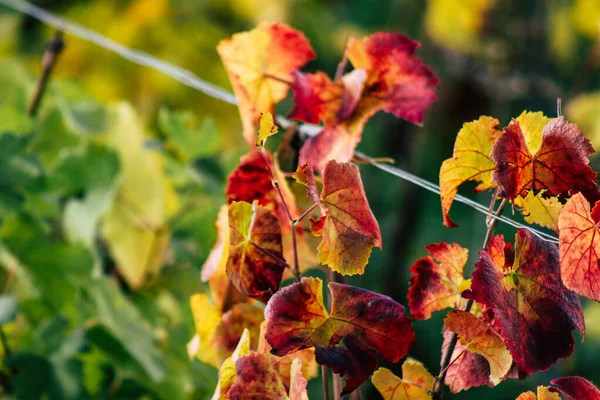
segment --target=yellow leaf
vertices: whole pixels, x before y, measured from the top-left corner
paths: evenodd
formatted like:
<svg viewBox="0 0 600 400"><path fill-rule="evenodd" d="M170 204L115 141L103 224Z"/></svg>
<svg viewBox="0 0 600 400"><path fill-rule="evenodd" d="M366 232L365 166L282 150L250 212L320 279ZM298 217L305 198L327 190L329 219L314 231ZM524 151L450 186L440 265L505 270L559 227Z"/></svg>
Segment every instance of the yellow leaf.
<svg viewBox="0 0 600 400"><path fill-rule="evenodd" d="M106 242L121 274L130 285L135 288L142 286L148 273L157 273L163 261L163 254L168 243L169 235L166 223L178 208L178 199L173 187L166 177L163 168L163 157L157 152L144 147L145 136L143 127L134 110L127 104L121 103L109 108L109 127L107 133L98 139L119 153L121 168L118 190L112 207L102 220L101 235Z"/></svg>
<svg viewBox="0 0 600 400"><path fill-rule="evenodd" d="M198 337L197 342L199 343L195 347L196 352L189 356L195 356L203 362L212 365L218 369L221 360L219 358L216 350L211 344L214 333L217 326L221 320L221 313L209 300L205 294L196 294L190 297L190 304L193 315L196 328L196 333Z"/></svg>
<svg viewBox="0 0 600 400"><path fill-rule="evenodd" d="M428 0L425 16L425 26L428 34L438 44L451 50L455 50L467 53L476 50L479 45L479 41L478 37L484 23L484 15L494 4L496 0Z"/></svg>
<svg viewBox="0 0 600 400"><path fill-rule="evenodd" d="M543 135L543 129L551 119L547 117L541 112L531 112L523 111L521 115L515 119L518 122L525 139L525 142L530 154L536 154L541 147Z"/></svg>
<svg viewBox="0 0 600 400"><path fill-rule="evenodd" d="M575 98L568 103L565 112L566 116L572 121L580 125L585 132L593 147L597 149L600 145L600 113L598 113L598 109L600 109L600 92L593 92L580 95Z"/></svg>
<svg viewBox="0 0 600 400"><path fill-rule="evenodd" d="M276 134L278 131L278 127L274 123L273 114L266 112L268 113L263 113L260 119L260 124L256 146L262 147L266 139L271 136Z"/></svg>
<svg viewBox="0 0 600 400"><path fill-rule="evenodd" d="M482 116L477 120L463 125L456 138L453 157L444 161L440 170L440 184L442 208L445 225L449 227L457 226L448 215L450 208L459 186L466 181L472 180L480 182L475 191L480 191L497 186L492 181L492 175L495 164L489 157L495 140L502 134L498 119Z"/></svg>
<svg viewBox="0 0 600 400"><path fill-rule="evenodd" d="M576 0L572 10L572 15L573 21L578 31L591 39L597 39L600 32L600 3L596 0Z"/></svg>
<svg viewBox="0 0 600 400"><path fill-rule="evenodd" d="M372 382L385 400L431 400L429 393L433 384L434 378L424 367L420 362L408 358L404 363L402 367L403 379L399 378L386 368L380 368L372 375Z"/></svg>
<svg viewBox="0 0 600 400"><path fill-rule="evenodd" d="M551 197L547 198L543 197L545 190L540 191L538 194L534 194L531 189L524 198L520 195L515 198L514 204L520 208L525 216L525 220L529 223L535 223L541 226L549 228L558 231L558 218L563 207L557 197Z"/></svg>
<svg viewBox="0 0 600 400"><path fill-rule="evenodd" d="M521 394L516 400L560 400L560 396L556 393L550 392L547 387L543 386L538 386L537 391L537 397L533 392L529 391Z"/></svg>

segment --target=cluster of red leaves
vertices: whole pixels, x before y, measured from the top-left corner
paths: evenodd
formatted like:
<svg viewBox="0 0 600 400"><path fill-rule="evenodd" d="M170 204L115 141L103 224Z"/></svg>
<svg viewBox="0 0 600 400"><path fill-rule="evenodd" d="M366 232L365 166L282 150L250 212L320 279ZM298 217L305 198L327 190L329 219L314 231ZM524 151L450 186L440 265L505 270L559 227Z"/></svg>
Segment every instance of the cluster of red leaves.
<svg viewBox="0 0 600 400"><path fill-rule="evenodd" d="M459 186L469 180L480 182L475 191L498 187L499 195L508 199L523 210L524 214L529 216L528 222L534 222L558 231L557 218L565 199L576 193L582 193L591 204L600 200L600 192L597 187L596 173L590 168L588 156L595 152L584 132L576 125L568 122L562 116L551 120L540 113L524 113L501 130L496 119L485 117L464 125L457 138L453 157L444 162L440 171L441 198L444 224L449 227L457 227L447 214Z"/></svg>

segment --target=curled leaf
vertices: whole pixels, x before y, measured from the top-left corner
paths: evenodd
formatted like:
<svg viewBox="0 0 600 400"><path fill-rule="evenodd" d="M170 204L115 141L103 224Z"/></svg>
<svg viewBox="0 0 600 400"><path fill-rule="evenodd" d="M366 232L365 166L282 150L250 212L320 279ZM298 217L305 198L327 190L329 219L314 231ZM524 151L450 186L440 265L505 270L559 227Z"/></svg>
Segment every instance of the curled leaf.
<svg viewBox="0 0 600 400"><path fill-rule="evenodd" d="M450 363L446 373L445 382L449 387L452 393L457 393L464 390L485 385L492 387L493 385L490 381L490 365L484 357L476 353L472 353L466 349L460 341L458 341L451 356ZM450 343L452 332L448 330L444 330L444 339L442 347L442 355L446 352Z"/></svg>
<svg viewBox="0 0 600 400"><path fill-rule="evenodd" d="M268 112L263 113L260 119L258 135L257 139L256 146L263 146L266 139L271 136L275 135L278 131L278 127L275 125L273 115Z"/></svg>
<svg viewBox="0 0 600 400"><path fill-rule="evenodd" d="M464 124L457 136L454 148L453 157L444 161L440 169L440 192L444 224L448 227L454 227L458 226L449 218L449 211L459 186L465 182L471 180L481 183L475 188L477 192L497 186L492 180L492 174L494 170L494 162L490 158L490 154L493 144L502 133L498 119L482 116L477 120Z"/></svg>
<svg viewBox="0 0 600 400"><path fill-rule="evenodd" d="M433 311L439 311L449 307L456 307L462 291L460 286L464 280L463 272L468 256L468 251L457 244L449 244L443 242L436 244L432 244L425 247L432 257L428 256L418 260L410 267L411 277L411 284L408 295L409 304L412 316L416 319L428 319Z"/></svg>
<svg viewBox="0 0 600 400"><path fill-rule="evenodd" d="M570 377L557 378L551 381L551 384L556 386L557 388L550 387L552 388L550 390L558 392L568 400L600 400L600 391L594 384L587 380L578 376L572 376Z"/></svg>

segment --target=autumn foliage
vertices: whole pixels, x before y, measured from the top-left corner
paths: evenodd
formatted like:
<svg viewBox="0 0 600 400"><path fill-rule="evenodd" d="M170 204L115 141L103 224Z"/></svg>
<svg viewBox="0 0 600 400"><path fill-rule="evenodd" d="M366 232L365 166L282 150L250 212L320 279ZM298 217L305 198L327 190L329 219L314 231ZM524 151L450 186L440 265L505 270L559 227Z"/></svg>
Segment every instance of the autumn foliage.
<svg viewBox="0 0 600 400"><path fill-rule="evenodd" d="M302 72L298 69L316 56L305 35L285 25L263 22L255 30L234 35L219 44L218 50L234 89L244 127L243 136L251 148L228 178L227 201L217 219L218 240L203 268L202 279L208 282L210 294L197 294L190 300L198 332L190 344L190 354L221 369L215 399L306 399L306 381L316 375L316 364L326 367L345 381L341 396L359 388L369 377L385 399L437 399L445 382L453 393L484 385L492 387L508 379L523 379L574 353L575 333L586 334L579 294L600 302L599 230L600 196L588 158L594 151L583 130L561 117L549 118L540 113L524 112L504 127L497 118L486 116L465 124L458 134L453 154L440 168L442 224L456 228L448 213L462 183L476 181L475 191L493 190L490 212L501 213L507 203L522 211L527 221L559 232L559 247L527 229L518 229L514 241L493 235L496 221L490 218L485 245L472 260L476 267L471 277L465 275L469 252L458 244L437 243L426 246L428 254L412 264L408 303L411 317L393 298L339 282L339 277L367 273L372 248L383 248L379 224L369 205L358 166L351 162L368 120L380 110L419 125L436 97L437 76L416 56L419 43L399 34L379 32L361 39L349 38L344 55L354 69L332 78L322 72ZM408 355L415 339L411 323L450 308L444 321L441 373L435 377L418 361L405 359L400 378L384 367L377 369L380 359L397 364ZM302 144L292 170L281 170L279 155L293 151L284 137L275 153L266 148L270 138L282 130L274 109L289 93L294 100L289 119L322 126L307 136L294 126L283 134L294 135ZM540 398L599 399L598 388L581 377L555 379L550 386L520 395L520 400ZM327 285L313 274L309 269L326 271Z"/></svg>

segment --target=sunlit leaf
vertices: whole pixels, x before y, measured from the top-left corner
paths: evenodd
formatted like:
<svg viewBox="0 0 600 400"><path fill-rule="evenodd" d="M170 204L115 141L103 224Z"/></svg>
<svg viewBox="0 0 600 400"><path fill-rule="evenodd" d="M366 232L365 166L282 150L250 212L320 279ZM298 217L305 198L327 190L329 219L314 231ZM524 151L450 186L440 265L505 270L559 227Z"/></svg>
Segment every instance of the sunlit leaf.
<svg viewBox="0 0 600 400"><path fill-rule="evenodd" d="M289 88L288 82L293 82L293 72L315 57L314 53L306 37L301 33L283 24L262 22L256 28L247 32L238 33L227 39L221 41L217 47L218 52L229 75L238 104L244 128L244 137L252 147L256 140L255 132L262 112L274 113L274 105L285 98Z"/></svg>
<svg viewBox="0 0 600 400"><path fill-rule="evenodd" d="M453 352L450 359L450 363L445 376L445 382L449 387L452 393L455 393L475 387L486 385L493 387L493 385L490 381L490 365L484 357L476 353L472 353L465 348L460 341L457 341ZM442 345L441 354L445 354L448 350L451 338L452 332L448 330L444 330L444 340ZM440 358L441 362L444 359Z"/></svg>
<svg viewBox="0 0 600 400"><path fill-rule="evenodd" d="M497 186L492 180L492 174L494 170L494 163L490 158L490 154L493 144L502 133L498 119L482 116L478 120L464 124L457 136L454 148L453 157L444 161L440 169L440 186L443 217L445 226L452 227L458 226L449 218L449 211L459 186L469 180L480 182L475 191L480 191Z"/></svg>
<svg viewBox="0 0 600 400"><path fill-rule="evenodd" d="M494 315L494 328L499 332L513 357L520 374L526 376L534 372L546 370L560 358L568 357L573 351L574 342L572 331L585 332L582 309L577 295L569 291L562 283L560 269L558 250L553 244L540 239L528 230L520 229L517 233L514 251L504 243L503 237L499 235L492 239L487 249L480 251L480 259L476 266L470 291L464 292L463 296L473 299L488 309Z"/></svg>
<svg viewBox="0 0 600 400"><path fill-rule="evenodd" d="M411 359L407 359L402 366L402 373L403 377L399 378L386 368L379 368L373 375L372 380L373 384L381 394L384 400L431 400L429 393L433 386L434 378L425 368L422 363Z"/></svg>
<svg viewBox="0 0 600 400"><path fill-rule="evenodd" d="M227 393L227 398L234 400L263 399L284 400L288 399L286 391L278 372L278 368L276 359L267 354L263 354L251 351L248 355L240 357L236 363L235 371L236 375L235 380L233 384Z"/></svg>
<svg viewBox="0 0 600 400"><path fill-rule="evenodd" d="M228 400L227 394L232 385L234 384L236 376L236 364L240 357L250 354L250 335L249 330L245 329L236 347L231 356L224 360L219 369L219 380L217 386L213 395L212 400Z"/></svg>
<svg viewBox="0 0 600 400"><path fill-rule="evenodd" d="M268 112L262 114L259 125L258 137L256 142L256 146L263 146L266 139L271 136L276 134L278 132L278 128L274 122L273 115Z"/></svg>
<svg viewBox="0 0 600 400"><path fill-rule="evenodd" d="M468 258L468 251L457 244L449 244L443 242L436 244L432 244L425 247L431 255L417 260L410 269L411 273L411 284L408 294L409 306L414 319L428 319L433 311L439 311L451 307L456 307L460 300L461 284L464 280L463 271Z"/></svg>
<svg viewBox="0 0 600 400"><path fill-rule="evenodd" d="M514 202L521 210L524 215L524 219L531 224L536 223L541 226L558 231L558 221L563 205L557 197L547 197L544 195L545 189L534 195L534 190L530 190L525 197L520 195L515 198Z"/></svg>

